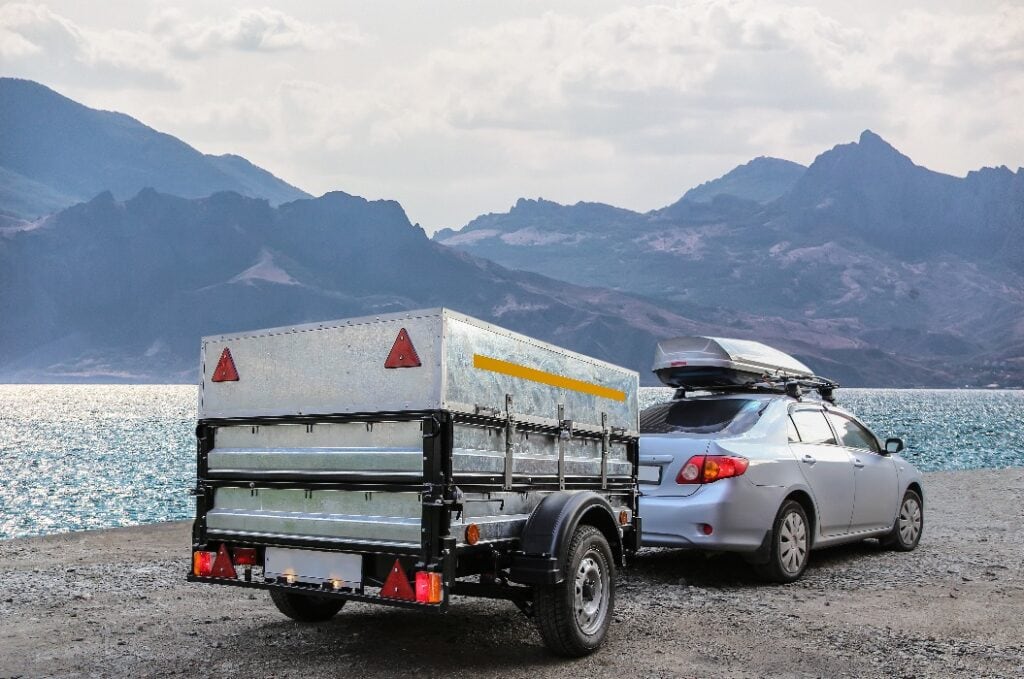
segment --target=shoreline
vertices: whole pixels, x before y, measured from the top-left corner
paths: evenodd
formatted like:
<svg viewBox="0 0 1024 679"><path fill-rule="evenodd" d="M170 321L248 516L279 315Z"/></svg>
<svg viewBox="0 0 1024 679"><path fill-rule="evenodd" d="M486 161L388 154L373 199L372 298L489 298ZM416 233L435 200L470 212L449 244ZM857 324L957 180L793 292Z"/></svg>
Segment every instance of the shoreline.
<svg viewBox="0 0 1024 679"><path fill-rule="evenodd" d="M361 676L561 677L568 671L585 676L1024 676L1024 468L1001 469L926 473L925 532L920 548L907 554L883 551L872 541L814 552L805 578L788 586L764 585L752 578L744 561L729 555L707 556L678 550L643 550L630 567L619 572L614 621L604 648L586 658L568 663L547 655L532 624L509 603L457 597L444 617L351 602L331 623L311 626L294 624L275 611L265 592L185 583L189 562L190 520L0 541L0 677L45 675L170 676L203 667L214 675L309 677L335 674L343 668Z"/></svg>
<svg viewBox="0 0 1024 679"><path fill-rule="evenodd" d="M0 546L19 540L42 540L50 538L70 537L82 535L96 534L108 531L119 531L141 529L176 524L191 524L194 519L194 514L184 518L170 519L148 523L90 528L78 530L54 532L35 535L27 535L8 537L0 536ZM1018 471L1024 474L1024 465L1009 465L1002 467L994 467L963 469L944 470L924 472L926 479L931 475L958 474L970 474L978 472L1009 472Z"/></svg>

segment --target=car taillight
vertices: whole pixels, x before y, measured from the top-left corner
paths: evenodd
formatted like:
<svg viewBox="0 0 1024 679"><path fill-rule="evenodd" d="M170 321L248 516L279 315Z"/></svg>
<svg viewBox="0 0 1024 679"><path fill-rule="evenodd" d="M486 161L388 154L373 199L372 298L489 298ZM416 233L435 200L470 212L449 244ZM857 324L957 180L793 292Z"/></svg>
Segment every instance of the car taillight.
<svg viewBox="0 0 1024 679"><path fill-rule="evenodd" d="M677 476L676 480L677 484L697 484L710 483L718 480L743 475L749 466L749 461L745 458L736 456L694 455L683 466Z"/></svg>
<svg viewBox="0 0 1024 679"><path fill-rule="evenodd" d="M683 466L678 473L676 480L677 484L689 484L702 483L701 479L705 456L701 455L692 456Z"/></svg>

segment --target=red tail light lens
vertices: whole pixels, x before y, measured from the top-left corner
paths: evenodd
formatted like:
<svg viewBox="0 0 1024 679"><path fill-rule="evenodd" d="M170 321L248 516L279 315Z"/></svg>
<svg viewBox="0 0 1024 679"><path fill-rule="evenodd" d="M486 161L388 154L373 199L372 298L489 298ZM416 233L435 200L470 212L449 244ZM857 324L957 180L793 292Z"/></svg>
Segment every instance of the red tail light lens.
<svg viewBox="0 0 1024 679"><path fill-rule="evenodd" d="M208 577L212 574L214 561L216 556L216 552L202 551L195 551L193 554L193 574L202 577Z"/></svg>
<svg viewBox="0 0 1024 679"><path fill-rule="evenodd" d="M692 456L683 466L678 473L676 480L677 484L691 484L702 483L702 476L705 456L701 455Z"/></svg>
<svg viewBox="0 0 1024 679"><path fill-rule="evenodd" d="M749 461L745 458L737 456L713 456L697 455L692 457L683 465L676 479L677 484L697 484L710 483L722 479L743 475L749 466Z"/></svg>
<svg viewBox="0 0 1024 679"><path fill-rule="evenodd" d="M235 566L252 566L256 565L257 551L253 548L237 548L237 547L232 550L233 562Z"/></svg>
<svg viewBox="0 0 1024 679"><path fill-rule="evenodd" d="M416 601L420 603L428 603L433 604L440 603L442 598L442 577L441 573L421 571L416 573L415 581L416 589Z"/></svg>

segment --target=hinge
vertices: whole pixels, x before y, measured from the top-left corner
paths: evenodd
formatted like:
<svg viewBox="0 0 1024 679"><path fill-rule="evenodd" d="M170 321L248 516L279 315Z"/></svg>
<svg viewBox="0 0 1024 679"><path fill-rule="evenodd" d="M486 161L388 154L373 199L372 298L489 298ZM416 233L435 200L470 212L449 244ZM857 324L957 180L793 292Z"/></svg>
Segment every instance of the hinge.
<svg viewBox="0 0 1024 679"><path fill-rule="evenodd" d="M558 439L558 472L559 490L565 490L565 464L566 442L572 438L572 421L565 418L565 409L564 404L558 404L558 411L559 434Z"/></svg>
<svg viewBox="0 0 1024 679"><path fill-rule="evenodd" d="M511 489L513 484L513 470L515 445L513 440L515 436L515 422L513 412L513 403L511 394L506 394L505 401L505 415L506 419L505 428L505 446L506 450L504 476L504 482L503 486L505 490Z"/></svg>
<svg viewBox="0 0 1024 679"><path fill-rule="evenodd" d="M610 444L610 431L608 427L608 417L606 412L601 412L601 419L602 434L601 441L601 485L602 489L607 489L607 466Z"/></svg>

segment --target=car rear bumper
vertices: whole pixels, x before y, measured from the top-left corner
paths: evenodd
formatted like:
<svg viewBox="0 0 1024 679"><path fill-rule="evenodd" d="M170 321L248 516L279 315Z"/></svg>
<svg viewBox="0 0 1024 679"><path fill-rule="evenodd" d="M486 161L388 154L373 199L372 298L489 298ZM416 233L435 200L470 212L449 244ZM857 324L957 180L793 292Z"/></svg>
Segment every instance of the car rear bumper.
<svg viewBox="0 0 1024 679"><path fill-rule="evenodd" d="M640 500L640 511L643 518L642 545L648 547L677 547L719 551L751 552L760 549L771 527L781 501L782 487L756 486L742 479L726 479L705 485L689 496L643 496ZM711 535L705 534L704 526L712 526Z"/></svg>

